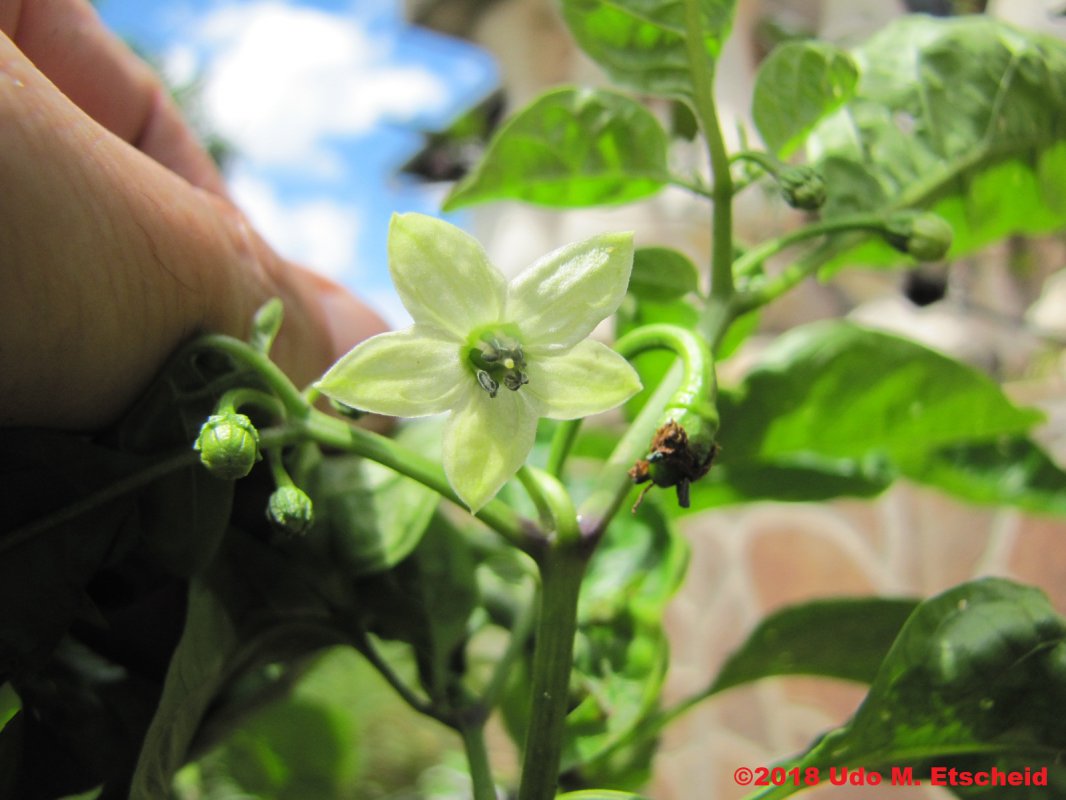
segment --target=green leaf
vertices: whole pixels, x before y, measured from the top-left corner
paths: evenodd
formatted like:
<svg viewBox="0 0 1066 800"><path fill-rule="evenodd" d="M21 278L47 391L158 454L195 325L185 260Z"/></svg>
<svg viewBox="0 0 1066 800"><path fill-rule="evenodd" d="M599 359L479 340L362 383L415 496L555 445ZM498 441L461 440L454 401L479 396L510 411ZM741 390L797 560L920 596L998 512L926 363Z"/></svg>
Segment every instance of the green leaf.
<svg viewBox="0 0 1066 800"><path fill-rule="evenodd" d="M449 703L448 691L454 684L456 666L464 662L461 655L469 634L469 619L479 602L474 553L460 531L438 513L410 556L388 571L365 577L356 585L363 622L368 631L383 639L404 642L412 646L423 686L433 700Z"/></svg>
<svg viewBox="0 0 1066 800"><path fill-rule="evenodd" d="M690 508L673 507L670 512L679 516L724 506L763 500L779 502L818 502L840 497L872 498L884 491L897 476L897 471L882 458L824 458L808 455L791 464L760 461L736 463L736 459L717 460L709 473L690 488Z"/></svg>
<svg viewBox="0 0 1066 800"><path fill-rule="evenodd" d="M853 52L861 74L854 99L818 126L807 145L823 166L831 196L825 212L829 216L879 208L925 207L945 218L956 232L949 257L957 257L1008 235L1048 232L1066 224L1066 46L1061 41L1018 30L981 15L946 19L917 15L902 17ZM880 241L871 241L835 260L832 267L858 263L889 265L907 261ZM868 194L847 178L849 174L864 184L875 183L879 190ZM840 161L851 163L846 170L840 168Z"/></svg>
<svg viewBox="0 0 1066 800"><path fill-rule="evenodd" d="M903 467L905 474L914 480L937 487L973 503L1014 506L1034 513L1066 515L1066 473L1039 447L1027 438L1019 436L1005 436L988 443L951 445L924 454L922 458L906 462Z"/></svg>
<svg viewBox="0 0 1066 800"><path fill-rule="evenodd" d="M876 598L818 600L786 608L767 616L750 635L738 651L731 655L709 688L708 695L763 678L778 675L810 675L871 683L905 622L918 604L914 600Z"/></svg>
<svg viewBox="0 0 1066 800"><path fill-rule="evenodd" d="M686 41L685 5L688 1L697 3L703 34L700 51L711 64L716 60L732 25L735 0L562 0L563 15L572 33L582 49L602 67L615 82L643 92L676 97L692 97L693 91Z"/></svg>
<svg viewBox="0 0 1066 800"><path fill-rule="evenodd" d="M455 186L444 204L445 211L489 200L511 199L553 207L575 207L626 203L654 194L668 181L667 136L656 118L638 102L615 92L567 88L549 91L513 117L495 135L478 167Z"/></svg>
<svg viewBox="0 0 1066 800"><path fill-rule="evenodd" d="M677 534L669 520L654 506L648 503L639 516L619 515L590 562L581 594L574 680L580 695L568 716L563 760L565 768L580 768L583 778L592 785L614 783L621 777L611 773L611 762L596 760L649 716L657 705L668 662L668 648L662 625L663 610L683 580L690 552L686 541Z"/></svg>
<svg viewBox="0 0 1066 800"><path fill-rule="evenodd" d="M883 663L866 699L849 723L821 738L797 763L802 768L815 765L827 776L829 767L859 766L871 771L914 764L916 774L929 775L928 768L958 766L963 758L969 768L989 769L1007 759L1037 767L1051 765L1066 745L1066 721L1060 711L1066 698L1066 624L1039 590L991 577L961 585L920 604L907 621Z"/></svg>
<svg viewBox="0 0 1066 800"><path fill-rule="evenodd" d="M708 477L692 488L692 511L752 500L816 501L838 496L874 497L902 473L963 496L1053 511L1059 501L1054 495L1057 470L1026 450L980 468L980 459L971 467L949 469L943 455L972 447L988 461L1001 437L1019 436L1042 419L1038 411L1014 407L994 381L969 367L911 341L833 320L804 326L781 336L739 386L719 393L721 451ZM1024 473L1031 483L1007 492L1006 475L1017 482ZM996 477L995 467L1011 470Z"/></svg>
<svg viewBox="0 0 1066 800"><path fill-rule="evenodd" d="M358 577L389 569L407 557L420 541L439 502L440 496L423 485L370 461L350 456L325 459L321 462L307 486L315 509L347 574Z"/></svg>
<svg viewBox="0 0 1066 800"><path fill-rule="evenodd" d="M627 792L608 790L581 790L583 791L569 792L557 796L556 800L648 800L643 795L639 795Z"/></svg>
<svg viewBox="0 0 1066 800"><path fill-rule="evenodd" d="M633 266L628 291L641 300L648 300L658 302L667 302L677 300L688 294L699 292L699 277L697 269L690 259L679 251L663 247L646 247L635 250Z"/></svg>
<svg viewBox="0 0 1066 800"><path fill-rule="evenodd" d="M753 119L767 147L780 158L786 158L796 150L818 122L846 102L853 94L858 78L858 68L847 53L824 41L787 42L777 47L761 65L757 74L752 103Z"/></svg>
<svg viewBox="0 0 1066 800"><path fill-rule="evenodd" d="M1014 406L994 381L971 368L913 342L839 321L814 323L791 331L775 341L736 392L720 397L722 464L758 461L801 466L805 457L862 458L876 453L898 464L949 444L993 441L998 436L1025 432L1043 418L1039 412Z"/></svg>

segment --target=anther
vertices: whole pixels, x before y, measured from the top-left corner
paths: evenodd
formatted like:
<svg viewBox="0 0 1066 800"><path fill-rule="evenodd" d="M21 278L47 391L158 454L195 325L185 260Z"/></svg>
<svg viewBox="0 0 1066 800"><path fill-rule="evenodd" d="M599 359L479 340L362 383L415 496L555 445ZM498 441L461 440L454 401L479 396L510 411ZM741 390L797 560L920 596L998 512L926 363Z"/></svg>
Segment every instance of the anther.
<svg viewBox="0 0 1066 800"><path fill-rule="evenodd" d="M477 370L476 375L478 381L482 388L489 394L490 398L495 398L499 387L498 382L491 377L485 370ZM506 385L506 377L505 382Z"/></svg>

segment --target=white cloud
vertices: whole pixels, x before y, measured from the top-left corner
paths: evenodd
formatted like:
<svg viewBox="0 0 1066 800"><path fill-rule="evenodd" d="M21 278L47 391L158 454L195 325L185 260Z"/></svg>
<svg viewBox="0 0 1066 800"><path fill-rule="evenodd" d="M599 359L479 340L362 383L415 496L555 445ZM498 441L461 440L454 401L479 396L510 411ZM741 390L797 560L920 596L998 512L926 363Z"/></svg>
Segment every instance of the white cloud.
<svg viewBox="0 0 1066 800"><path fill-rule="evenodd" d="M405 123L424 113L437 113L452 100L446 83L426 68L394 64L391 59L393 46L390 34L368 33L357 17L287 4L281 0L254 0L223 5L210 12L198 26L197 37L204 60L204 107L209 120L245 156L260 163L326 169L332 166L328 138L361 135L382 122Z"/></svg>
<svg viewBox="0 0 1066 800"><path fill-rule="evenodd" d="M229 182L229 188L237 204L245 211L252 223L279 253L333 278L350 281L354 276L360 225L358 208L323 199L292 202L282 201L271 185L248 173L238 173Z"/></svg>

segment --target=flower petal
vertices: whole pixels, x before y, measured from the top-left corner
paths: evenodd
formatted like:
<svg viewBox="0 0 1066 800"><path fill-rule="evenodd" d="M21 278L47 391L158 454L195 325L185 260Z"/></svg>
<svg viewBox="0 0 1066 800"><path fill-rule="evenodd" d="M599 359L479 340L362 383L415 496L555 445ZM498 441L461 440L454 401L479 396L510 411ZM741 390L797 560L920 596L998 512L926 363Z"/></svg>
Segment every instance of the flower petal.
<svg viewBox="0 0 1066 800"><path fill-rule="evenodd" d="M633 259L633 237L631 233L612 233L594 237L585 241L565 246L541 258L516 277L509 286L505 317L520 328L525 346L551 346L566 348L587 337L597 324L617 309L627 290Z"/></svg>
<svg viewBox="0 0 1066 800"><path fill-rule="evenodd" d="M620 405L638 392L642 384L636 372L626 359L602 343L592 340L584 340L563 354L551 355L535 351L531 353L527 369L529 383L520 390L538 398L542 415L554 419L574 419L605 411Z"/></svg>
<svg viewBox="0 0 1066 800"><path fill-rule="evenodd" d="M514 475L525 461L533 445L539 415L535 399L521 391L511 391L502 388L494 399L480 389L470 394L468 403L453 412L445 426L443 441L443 464L448 480L462 501L475 513L496 494L506 481Z"/></svg>
<svg viewBox="0 0 1066 800"><path fill-rule="evenodd" d="M440 327L463 341L474 328L501 320L507 281L490 262L480 243L462 230L441 220L420 213L394 214L389 228L388 249L391 276L402 301L416 323Z"/></svg>
<svg viewBox="0 0 1066 800"><path fill-rule="evenodd" d="M394 416L415 417L440 413L449 409L458 402L460 392L469 388L473 379L460 360L460 344L441 337L416 325L403 331L380 334L361 343L338 361L316 384L319 391L347 405L367 411Z"/></svg>

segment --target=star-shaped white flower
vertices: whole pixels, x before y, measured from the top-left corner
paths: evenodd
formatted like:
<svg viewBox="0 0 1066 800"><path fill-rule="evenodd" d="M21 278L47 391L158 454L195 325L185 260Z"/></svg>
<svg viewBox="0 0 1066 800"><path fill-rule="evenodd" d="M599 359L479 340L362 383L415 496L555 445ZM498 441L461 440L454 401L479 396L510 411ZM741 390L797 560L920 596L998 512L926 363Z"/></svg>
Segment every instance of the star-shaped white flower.
<svg viewBox="0 0 1066 800"><path fill-rule="evenodd" d="M604 344L587 338L595 326L617 309L627 289L634 256L631 233L606 234L560 248L535 262L509 283L491 263L477 240L454 226L431 217L412 213L392 217L388 246L391 276L402 301L415 323L406 330L378 335L356 346L327 372L316 388L348 406L391 416L417 417L450 412L444 431L443 464L449 481L459 497L476 513L519 470L533 446L538 418L575 419L615 408L641 389L639 378L628 362Z"/></svg>

